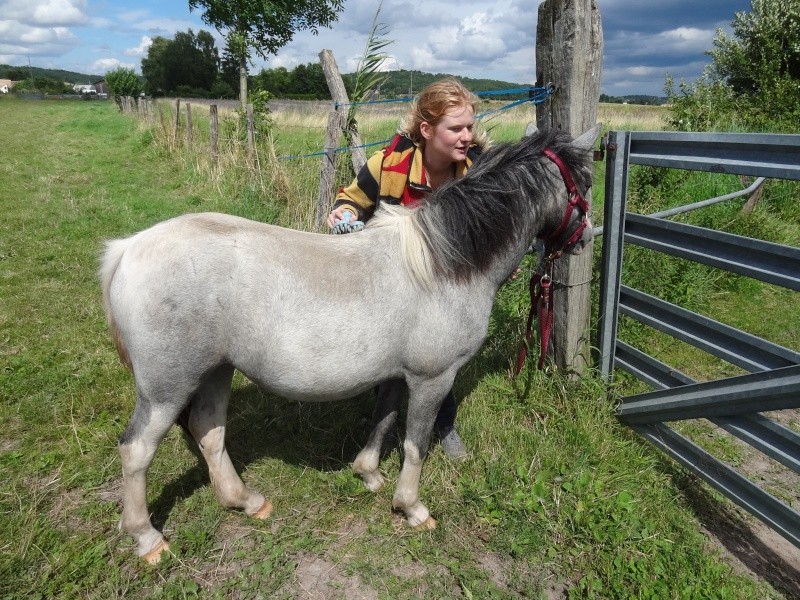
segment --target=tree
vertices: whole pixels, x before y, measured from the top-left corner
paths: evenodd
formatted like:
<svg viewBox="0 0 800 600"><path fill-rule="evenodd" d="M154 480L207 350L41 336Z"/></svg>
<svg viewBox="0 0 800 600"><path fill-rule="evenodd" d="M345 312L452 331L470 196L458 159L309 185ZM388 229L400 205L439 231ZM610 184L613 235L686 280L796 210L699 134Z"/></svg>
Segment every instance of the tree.
<svg viewBox="0 0 800 600"><path fill-rule="evenodd" d="M759 93L772 86L775 81L787 78L800 83L800 3L796 0L751 0L752 11L736 13L732 26L733 36L727 36L722 30L718 30L714 43L715 48L708 53L713 59L712 74L717 78L726 82L736 93L743 94Z"/></svg>
<svg viewBox="0 0 800 600"><path fill-rule="evenodd" d="M309 30L316 34L319 27L329 27L336 19L343 6L343 0L189 0L189 10L203 9L203 21L226 35L226 46L237 59L239 65L240 99L243 107L247 102L247 64L251 57L251 49L264 60L291 41L296 32Z"/></svg>
<svg viewBox="0 0 800 600"><path fill-rule="evenodd" d="M169 91L166 68L166 58L169 54L170 40L161 36L157 36L152 42L148 49L147 56L142 59L141 64L141 69L145 82L145 89L150 96L159 96L164 94Z"/></svg>
<svg viewBox="0 0 800 600"><path fill-rule="evenodd" d="M168 51L165 57L168 86L168 90L172 91L180 87L209 91L213 85L217 75L218 67L218 54L212 35L205 31L200 31L196 36L190 28L187 32L177 32L169 45Z"/></svg>
<svg viewBox="0 0 800 600"><path fill-rule="evenodd" d="M108 86L109 91L112 95L119 96L137 96L142 89L142 85L139 77L135 74L134 70L121 67L107 73L105 78Z"/></svg>
<svg viewBox="0 0 800 600"><path fill-rule="evenodd" d="M142 61L142 73L146 80L146 90L153 95L159 95L174 92L179 88L195 95L208 95L216 80L219 66L219 58L213 36L208 32L201 30L197 35L190 29L186 32L177 32L172 40L156 36L148 50L148 55Z"/></svg>
<svg viewBox="0 0 800 600"><path fill-rule="evenodd" d="M254 76L254 84L260 89L268 92L275 97L283 97L288 93L291 86L291 75L285 67L278 67L274 69L262 69L258 74Z"/></svg>
<svg viewBox="0 0 800 600"><path fill-rule="evenodd" d="M226 44L221 56L220 65L219 79L229 85L231 89L235 89L239 87L239 61L231 45L229 40L226 40Z"/></svg>

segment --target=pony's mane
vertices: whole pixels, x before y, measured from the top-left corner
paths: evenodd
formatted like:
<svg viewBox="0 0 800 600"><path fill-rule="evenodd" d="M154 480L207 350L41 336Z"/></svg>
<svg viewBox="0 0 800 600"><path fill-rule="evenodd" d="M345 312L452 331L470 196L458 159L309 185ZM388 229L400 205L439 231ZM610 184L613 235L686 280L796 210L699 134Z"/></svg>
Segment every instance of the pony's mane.
<svg viewBox="0 0 800 600"><path fill-rule="evenodd" d="M485 151L463 178L452 181L437 189L416 211L382 204L367 227L395 227L400 238L402 258L411 274L422 287L429 288L440 278L466 282L475 274L487 271L497 255L506 251L526 229L531 219L546 219L557 224L563 213L546 215L548 207L541 206L541 200L549 195L542 192L558 184L557 193L567 199L566 191L556 171L544 169L542 149L549 148L559 155L570 171L581 193L585 193L590 185L592 171L588 153L571 144L571 136L556 130L544 130L524 138L519 142L494 145Z"/></svg>

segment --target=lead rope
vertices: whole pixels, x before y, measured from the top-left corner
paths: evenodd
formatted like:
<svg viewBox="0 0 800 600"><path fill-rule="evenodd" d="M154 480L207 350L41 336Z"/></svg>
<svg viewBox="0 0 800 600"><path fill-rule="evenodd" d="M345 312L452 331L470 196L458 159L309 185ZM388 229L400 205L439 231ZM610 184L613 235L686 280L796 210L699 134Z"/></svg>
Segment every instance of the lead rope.
<svg viewBox="0 0 800 600"><path fill-rule="evenodd" d="M526 360L532 334L534 318L538 315L539 320L540 352L538 368L542 370L548 349L552 327L554 310L552 300L552 278L554 263L554 256L548 256L545 260L543 273L533 273L529 285L531 303L526 327L525 338L518 355L514 376L519 375Z"/></svg>

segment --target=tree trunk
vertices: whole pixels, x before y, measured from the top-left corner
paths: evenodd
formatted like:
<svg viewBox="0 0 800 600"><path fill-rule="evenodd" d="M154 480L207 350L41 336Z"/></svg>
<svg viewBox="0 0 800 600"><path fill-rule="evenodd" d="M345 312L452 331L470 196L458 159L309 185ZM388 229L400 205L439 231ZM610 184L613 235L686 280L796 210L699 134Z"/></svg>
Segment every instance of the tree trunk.
<svg viewBox="0 0 800 600"><path fill-rule="evenodd" d="M543 86L550 82L557 86L554 95L547 101L537 106L536 116L538 129L555 128L566 131L575 138L595 125L599 100L603 50L603 38L600 15L595 0L547 0L539 6L536 44L537 86ZM555 308L552 336L553 359L558 367L581 373L589 363L590 285L592 274L592 245L579 256L566 255L555 262L553 303ZM591 203L591 191L585 199Z"/></svg>

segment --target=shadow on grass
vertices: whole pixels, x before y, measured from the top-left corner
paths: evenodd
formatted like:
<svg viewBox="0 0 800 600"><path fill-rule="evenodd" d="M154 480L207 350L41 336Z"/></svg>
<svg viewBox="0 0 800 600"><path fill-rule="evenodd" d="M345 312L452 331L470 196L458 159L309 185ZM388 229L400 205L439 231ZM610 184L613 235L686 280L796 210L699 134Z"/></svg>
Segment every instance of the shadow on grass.
<svg viewBox="0 0 800 600"><path fill-rule="evenodd" d="M320 403L301 403L288 401L262 392L255 384L249 382L242 386L234 387L230 401L226 433L226 447L237 472L241 473L252 463L266 458L277 459L289 464L325 472L339 471L351 464L366 441L374 400L372 393L341 401ZM178 500L187 498L210 482L207 465L194 439L185 431L181 430L186 444L197 460L197 464L162 487L160 495L150 504L151 516L155 528L161 529Z"/></svg>
<svg viewBox="0 0 800 600"><path fill-rule="evenodd" d="M727 501L717 499L706 489L702 481L694 475L676 470L673 464L664 467L670 474L705 529L725 550L742 563L745 567L789 598L800 598L800 571L797 564L793 564L778 548L784 543L790 547L790 542L782 539L776 531L772 534L776 538L780 538L782 543L774 547L765 543L750 524L745 521Z"/></svg>

